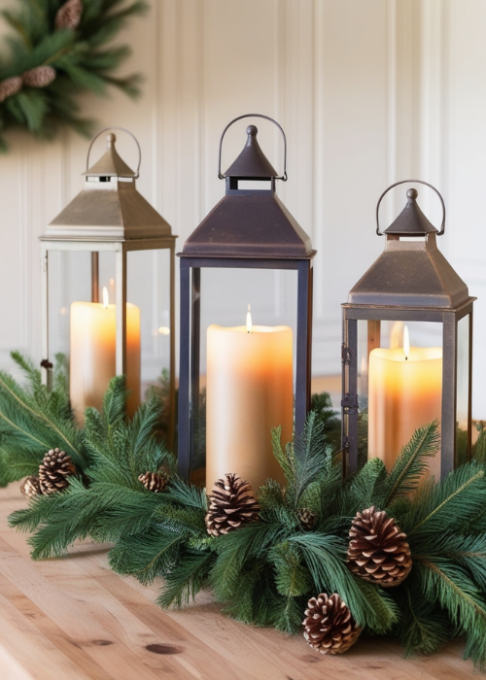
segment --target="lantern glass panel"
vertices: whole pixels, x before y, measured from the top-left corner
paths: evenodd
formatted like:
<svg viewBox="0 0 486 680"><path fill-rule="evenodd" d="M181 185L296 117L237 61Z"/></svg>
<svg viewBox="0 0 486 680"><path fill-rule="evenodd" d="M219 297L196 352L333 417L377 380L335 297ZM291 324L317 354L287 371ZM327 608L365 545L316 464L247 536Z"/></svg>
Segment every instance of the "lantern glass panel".
<svg viewBox="0 0 486 680"><path fill-rule="evenodd" d="M409 440L415 429L436 419L440 422L442 402L442 323L405 320L392 320L358 320L357 392L359 413L358 428L358 460L360 467L369 458L378 456L383 459L388 469L392 466L402 448ZM406 339L408 333L409 347Z"/></svg>
<svg viewBox="0 0 486 680"><path fill-rule="evenodd" d="M89 251L63 251L51 250L48 256L49 269L48 286L48 298L49 308L48 312L49 326L49 352L52 361L56 354L63 354L69 362L70 352L70 320L72 303L78 301L91 302L91 257Z"/></svg>
<svg viewBox="0 0 486 680"><path fill-rule="evenodd" d="M468 455L468 443L470 434L468 431L468 425L470 421L470 403L469 399L470 389L470 375L469 371L470 361L470 314L458 320L457 336L457 386L456 417L456 465L459 465L467 461Z"/></svg>
<svg viewBox="0 0 486 680"><path fill-rule="evenodd" d="M289 327L292 339L288 365L292 364L290 395L292 401L295 390L296 343L297 313L297 272L293 270L242 268L202 267L201 271L200 348L198 379L199 400L196 399L197 387L192 391L191 402L193 428L192 455L192 480L204 484L206 471L206 460L211 461L214 454L207 455L206 441L207 371L211 356L215 357L214 345L208 339L208 328L213 325L224 327L246 327L248 306L251 305L251 318L253 326L278 327ZM213 377L213 402L220 411L221 427L227 422L230 429L234 420L242 430L234 433L234 444L241 449L241 457L251 441L252 430L267 427L268 455L273 459L271 451L271 428L284 425L284 440L288 442L292 438L291 424L275 420L263 410L258 413L255 420L249 413L240 418L233 413L235 407L244 410L253 397L232 393L233 386L239 385L240 371L245 371L245 357L235 355L235 360L229 370L234 373L224 391L216 382L219 378ZM253 379L265 381L267 377L255 374ZM254 398L258 400L258 388L249 387L250 391L254 388ZM219 399L228 389L228 399ZM231 359L218 356L223 362ZM231 352L231 338L229 338L229 352ZM225 412L225 402L229 406ZM228 433L229 440L233 435Z"/></svg>
<svg viewBox="0 0 486 680"><path fill-rule="evenodd" d="M128 251L127 256L127 302L137 306L140 311L141 361L141 377L142 401L150 386L158 384L160 377L166 385L169 376L170 362L170 249L158 249L147 251Z"/></svg>

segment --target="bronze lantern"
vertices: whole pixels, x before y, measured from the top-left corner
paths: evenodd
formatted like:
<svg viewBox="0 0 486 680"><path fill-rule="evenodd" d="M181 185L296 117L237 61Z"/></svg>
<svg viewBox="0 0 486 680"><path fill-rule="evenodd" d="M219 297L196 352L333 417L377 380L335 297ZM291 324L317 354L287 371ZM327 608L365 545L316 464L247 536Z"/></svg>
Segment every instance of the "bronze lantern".
<svg viewBox="0 0 486 680"><path fill-rule="evenodd" d="M201 303L203 296L201 285L201 271L210 269L249 270L238 275L254 278L253 270L295 270L297 286L296 297L297 302L295 355L294 366L295 386L291 395L290 417L292 430L292 399L295 405L295 433L298 437L303 429L310 402L310 377L312 318L312 261L315 254L310 239L276 195L276 180L286 181L286 140L284 131L275 120L259 114L248 114L232 120L223 131L219 148L219 179L225 179L226 188L225 195L187 239L180 255L181 296L180 305L180 358L178 436L178 461L180 476L202 482L200 475L193 472L206 468L205 402L202 394L200 377L201 355ZM257 139L257 128L253 125L247 126L247 141L243 150L225 173L221 174L221 155L223 140L228 128L237 121L249 117L265 118L275 124L281 133L284 144L284 173L279 175L262 151ZM248 432L260 425L257 418L246 424ZM268 404L262 399L261 411L265 410ZM228 392L227 398L230 402L234 396ZM208 406L211 395L208 383ZM268 445L271 441L271 433L269 428ZM222 469L224 473L238 471Z"/></svg>
<svg viewBox="0 0 486 680"><path fill-rule="evenodd" d="M389 468L416 428L436 419L440 422L440 457L430 463L431 471L442 477L469 458L471 447L471 402L473 298L469 295L468 288L437 248L437 238L445 232L445 209L442 197L433 186L417 180L404 180L389 187L379 199L376 212L377 234L386 238L384 252L350 291L347 303L343 304L342 388L343 446L346 473L354 473L368 457L381 457ZM408 189L406 207L382 234L379 224L379 210L382 199L389 190L405 183L422 184L434 190L440 199L443 212L442 226L439 230L432 225L416 202L418 191L414 188Z"/></svg>
<svg viewBox="0 0 486 680"><path fill-rule="evenodd" d="M170 226L136 189L141 159L141 150L136 138L125 129L135 142L138 153L137 171L133 171L120 156L115 148L116 134L108 133L106 151L98 161L90 167L90 154L94 141L106 131L123 128L105 128L96 135L89 146L83 190L54 218L41 238L42 282L42 356L43 378L46 383L50 378L53 357L58 350L66 353L70 366L70 385L71 401L81 423L85 406L101 407L101 399L110 378L116 375L126 375L129 390L128 411L133 413L141 398L142 385L158 376L162 367L168 370L168 400L170 404L167 426L167 440L172 441L174 432L175 370L174 340L175 336L174 286L175 239ZM157 274L144 283L138 275L148 264ZM138 276L131 276L132 267ZM150 256L143 251L153 251Z"/></svg>

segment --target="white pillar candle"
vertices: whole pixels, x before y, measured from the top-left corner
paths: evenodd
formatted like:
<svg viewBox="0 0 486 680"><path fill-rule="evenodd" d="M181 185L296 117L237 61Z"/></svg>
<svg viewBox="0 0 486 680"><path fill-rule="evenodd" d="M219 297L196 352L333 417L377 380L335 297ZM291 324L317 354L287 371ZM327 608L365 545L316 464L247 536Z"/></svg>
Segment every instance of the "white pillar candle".
<svg viewBox="0 0 486 680"><path fill-rule="evenodd" d="M70 325L70 393L71 403L76 412L76 417L79 423L84 424L84 409L91 406L101 410L103 397L110 381L116 374L115 364L116 330L115 304L80 302L73 302L71 306ZM127 340L127 355L126 359L127 371L126 380L127 388L130 392L127 405L127 414L132 416L140 404L141 378L140 335L140 311L138 307L128 303L127 308L126 336Z"/></svg>
<svg viewBox="0 0 486 680"><path fill-rule="evenodd" d="M292 330L285 326L270 327L253 326L250 333L245 326L228 328L211 324L207 332L206 450L206 486L209 492L215 481L228 473L236 473L248 481L256 491L269 477L283 482L282 471L273 455L271 439L271 430L281 424L283 445L292 440L293 426Z"/></svg>
<svg viewBox="0 0 486 680"><path fill-rule="evenodd" d="M369 398L368 457L379 457L384 461L388 471L392 468L402 448L410 439L416 429L436 419L440 421L441 415L442 371L442 349L438 347L422 348L406 347L393 349L377 348L370 352L369 365ZM436 478L440 478L440 456L436 455L429 463L429 470Z"/></svg>

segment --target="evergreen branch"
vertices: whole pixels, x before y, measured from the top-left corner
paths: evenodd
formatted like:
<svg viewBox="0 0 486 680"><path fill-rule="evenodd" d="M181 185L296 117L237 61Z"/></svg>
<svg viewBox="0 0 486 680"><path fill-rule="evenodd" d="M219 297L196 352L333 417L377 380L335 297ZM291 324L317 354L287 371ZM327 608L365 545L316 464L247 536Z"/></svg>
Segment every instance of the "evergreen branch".
<svg viewBox="0 0 486 680"><path fill-rule="evenodd" d="M0 411L0 416L8 425L11 429L20 432L24 436L29 438L46 449L49 449L49 444L42 441L37 438L31 433L24 429L20 427L7 418L5 414Z"/></svg>
<svg viewBox="0 0 486 680"><path fill-rule="evenodd" d="M384 498L382 507L388 507L397 494L405 494L415 489L427 466L425 458L436 455L440 442L440 436L437 420L416 430L409 443L404 447L384 485Z"/></svg>
<svg viewBox="0 0 486 680"><path fill-rule="evenodd" d="M43 420L48 426L51 429L68 445L69 449L75 453L79 458L85 462L87 462L83 454L64 434L58 427L53 420L48 418L44 413L35 410L27 404L25 400L8 384L10 382L7 375L0 371L0 389L7 393L22 409L34 416L35 419Z"/></svg>
<svg viewBox="0 0 486 680"><path fill-rule="evenodd" d="M427 524L431 522L436 515L442 511L459 496L460 496L471 487L471 486L484 479L485 474L484 470L479 469L470 477L463 482L458 488L454 489L423 518L408 533L409 538ZM450 473L449 477L458 476L458 471L455 473ZM482 506L486 498L483 498L484 494L481 494L482 498L480 500Z"/></svg>

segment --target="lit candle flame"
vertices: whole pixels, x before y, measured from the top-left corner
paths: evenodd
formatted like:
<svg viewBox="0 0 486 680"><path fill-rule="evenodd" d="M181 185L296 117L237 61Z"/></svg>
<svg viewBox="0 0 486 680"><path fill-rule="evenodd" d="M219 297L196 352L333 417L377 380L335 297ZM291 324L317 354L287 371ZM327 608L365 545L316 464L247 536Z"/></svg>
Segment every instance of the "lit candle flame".
<svg viewBox="0 0 486 680"><path fill-rule="evenodd" d="M107 286L103 287L102 297L103 301L103 308L108 308L109 304L109 296Z"/></svg>
<svg viewBox="0 0 486 680"><path fill-rule="evenodd" d="M249 303L246 318L246 322L247 332L250 333L252 332L252 326L253 328L251 313L251 306Z"/></svg>
<svg viewBox="0 0 486 680"><path fill-rule="evenodd" d="M405 360L408 360L410 352L410 347L409 332L408 327L406 324L404 330L403 342L404 348Z"/></svg>

